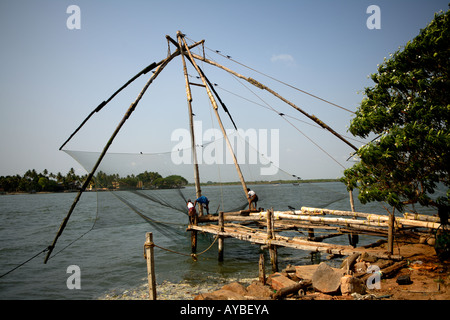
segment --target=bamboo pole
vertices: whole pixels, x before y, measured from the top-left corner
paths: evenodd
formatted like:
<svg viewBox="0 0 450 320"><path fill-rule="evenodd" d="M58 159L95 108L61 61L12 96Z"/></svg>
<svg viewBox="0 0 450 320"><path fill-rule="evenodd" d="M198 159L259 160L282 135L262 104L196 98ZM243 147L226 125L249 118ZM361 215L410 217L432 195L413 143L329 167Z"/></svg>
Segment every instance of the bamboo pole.
<svg viewBox="0 0 450 320"><path fill-rule="evenodd" d="M183 69L186 85L187 100L188 106L189 119L189 123L191 139L191 148L192 156L194 167L194 178L196 191L196 195L197 199L201 196L200 182L198 164L196 147L193 120L192 100L192 96L188 74L184 54L184 46L182 45L181 34L178 30L177 35L178 41L181 54ZM200 202L198 205L199 216L203 216L203 206Z"/></svg>
<svg viewBox="0 0 450 320"><path fill-rule="evenodd" d="M318 216L299 215L295 215L283 213L275 213L275 219L287 219L307 221L313 222L335 224L341 224L345 225L354 224L359 224L373 226L379 226L386 227L388 226L385 220L381 221L365 220L359 220L340 218L333 218ZM259 216L263 217L268 214L263 212L261 213L250 213L249 216Z"/></svg>
<svg viewBox="0 0 450 320"><path fill-rule="evenodd" d="M130 84L142 75L148 74L147 73L160 65L166 61L164 59L157 63L154 62L146 67L129 80L121 87L117 90L106 100L101 102L84 120L77 128L61 146L60 146L59 150L61 150L73 137L84 125L91 117L93 114L98 112L104 107L118 94ZM199 45L204 43L204 39L190 46L191 49ZM173 54L179 55L181 51L177 51Z"/></svg>
<svg viewBox="0 0 450 320"><path fill-rule="evenodd" d="M154 250L153 235L151 232L147 232L146 235L146 241L144 245L145 251L145 256L147 263L147 272L149 292L149 300L156 300L156 278L155 274L154 255Z"/></svg>
<svg viewBox="0 0 450 320"><path fill-rule="evenodd" d="M389 215L382 215L365 213L344 211L338 210L323 209L315 208L302 207L302 211L309 212L319 212L323 214L338 215L342 216L363 217L369 222L387 223L389 219ZM401 218L396 216L395 220L397 224L419 227L435 229L439 228L440 224L435 222L427 221L423 221Z"/></svg>
<svg viewBox="0 0 450 320"><path fill-rule="evenodd" d="M198 66L195 61L192 54L187 45L184 38L182 38L186 50L185 50L188 56L190 61L198 73L206 89L209 98L223 135L225 139L226 143L231 154L242 185L244 192L247 198L247 187L243 176L232 147L228 137L225 130L218 111L218 106L210 89L207 81L204 74Z"/></svg>
<svg viewBox="0 0 450 320"><path fill-rule="evenodd" d="M406 212L402 216L406 219L414 220L427 221L439 223L440 221L439 217L424 215L419 214L415 213L410 213Z"/></svg>
<svg viewBox="0 0 450 320"><path fill-rule="evenodd" d="M62 233L82 194L86 189L90 183L96 171L116 136L124 124L133 112L142 98L144 94L150 85L159 74L170 61L179 54L179 50L173 54L166 58L162 64L158 66L154 74L150 78L145 85L135 100L130 106L108 141L105 146L97 161L77 195L61 225L52 243L48 248L49 249L45 258L44 263L48 263L47 262L55 246L58 239Z"/></svg>

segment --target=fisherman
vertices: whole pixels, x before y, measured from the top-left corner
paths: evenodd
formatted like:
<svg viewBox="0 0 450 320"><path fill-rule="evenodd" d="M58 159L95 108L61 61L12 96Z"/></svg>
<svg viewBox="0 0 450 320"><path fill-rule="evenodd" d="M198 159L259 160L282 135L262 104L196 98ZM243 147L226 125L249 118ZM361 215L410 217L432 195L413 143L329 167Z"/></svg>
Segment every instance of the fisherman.
<svg viewBox="0 0 450 320"><path fill-rule="evenodd" d="M247 188L249 203L249 210L253 209L252 208L252 202L254 205L254 209L258 208L257 207L258 197L254 191L248 188Z"/></svg>
<svg viewBox="0 0 450 320"><path fill-rule="evenodd" d="M194 203L194 207L196 206L197 202L201 204L199 205L203 205L204 204L207 211L207 214L209 214L209 202L208 198L204 196L201 196L197 199L196 199Z"/></svg>
<svg viewBox="0 0 450 320"><path fill-rule="evenodd" d="M188 210L189 220L190 224L194 224L195 219L197 214L196 213L195 205L192 203L191 199L188 199L187 202L187 206Z"/></svg>

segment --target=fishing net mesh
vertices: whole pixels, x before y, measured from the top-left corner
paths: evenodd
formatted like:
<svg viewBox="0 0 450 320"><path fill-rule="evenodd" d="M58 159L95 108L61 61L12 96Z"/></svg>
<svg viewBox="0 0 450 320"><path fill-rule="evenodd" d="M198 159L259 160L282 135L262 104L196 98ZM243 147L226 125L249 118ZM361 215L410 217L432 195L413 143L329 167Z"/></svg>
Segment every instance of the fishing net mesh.
<svg viewBox="0 0 450 320"><path fill-rule="evenodd" d="M194 185L194 167L192 162L193 156L190 148L176 149L160 153L107 153L102 160L87 191L96 192L98 201L95 228L111 227L146 222L162 231L173 230L175 225L186 226L188 221L186 204L188 200L196 201L196 189ZM282 170L269 158L258 152L246 140L231 136L230 139L236 138L235 153L243 176L246 180L247 186L255 191L259 198L258 207L282 210L298 209L302 206L317 205L317 192L321 192L325 195L318 205L327 205L349 196L339 191L334 191L308 183L300 183L300 177ZM216 214L220 211L229 212L248 208L247 194L240 182L239 175L230 153L223 142L218 144L217 141L197 147L197 158L202 194L209 199L209 214ZM100 152L64 150L90 173L100 156ZM180 226L178 230L184 232ZM315 202L309 201L314 198Z"/></svg>

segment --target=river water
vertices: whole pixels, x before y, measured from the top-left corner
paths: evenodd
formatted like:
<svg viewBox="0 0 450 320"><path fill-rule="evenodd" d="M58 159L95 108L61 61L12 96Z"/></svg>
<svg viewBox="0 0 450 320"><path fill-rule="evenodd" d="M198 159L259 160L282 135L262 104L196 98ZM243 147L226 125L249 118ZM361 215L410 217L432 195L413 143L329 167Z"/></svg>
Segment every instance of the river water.
<svg viewBox="0 0 450 320"><path fill-rule="evenodd" d="M99 200L103 193L85 192L77 206L49 261L43 264L45 253L40 253L51 244L60 224L67 213L75 197L76 193L1 195L0 203L0 299L97 299L111 292L120 292L146 284L146 262L142 255L146 232L153 232L154 242L159 246L176 252L190 254L190 234L185 232L187 217L181 213L173 213L173 209L160 206L152 206L148 209L158 211L158 219L174 223L170 233L140 219L122 220L113 218L124 213L124 208L106 200ZM157 283L185 283L198 284L208 282L222 282L228 279L244 279L258 277L258 261L261 250L259 246L233 239L226 239L224 263L217 262L217 243L195 261L187 256L155 248L155 263ZM331 209L350 210L346 189L341 182L293 185L255 185L254 189L260 194L271 194L270 205L262 199L258 206L270 206L278 210L287 210L287 205L295 206L298 210L302 205L319 207L326 204ZM311 264L311 255L304 251L280 248L278 252L280 269L289 264ZM361 206L356 199L357 212L386 213L379 204ZM198 252L205 250L212 243L213 237L206 235L199 235ZM226 186L220 192L226 196L243 189L239 186ZM73 270L69 266L78 266L80 288L71 288L75 282ZM93 224L99 213L115 223L103 224ZM337 243L348 244L346 235L328 241ZM375 238L361 236L359 245L372 242ZM219 187L203 187L203 194L210 194ZM5 274L34 256L37 256L10 273ZM194 194L194 188L188 187L182 192Z"/></svg>

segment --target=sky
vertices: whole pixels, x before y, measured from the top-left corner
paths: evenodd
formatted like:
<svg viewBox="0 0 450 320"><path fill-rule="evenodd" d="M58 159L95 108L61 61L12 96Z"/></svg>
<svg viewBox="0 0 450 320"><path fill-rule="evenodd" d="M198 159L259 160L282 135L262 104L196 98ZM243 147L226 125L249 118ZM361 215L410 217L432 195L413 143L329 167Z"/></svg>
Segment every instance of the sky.
<svg viewBox="0 0 450 320"><path fill-rule="evenodd" d="M363 96L364 88L374 85L367 76L376 72L378 64L413 38L433 19L435 12L448 10L448 0L406 1L363 0L327 1L254 0L204 1L98 1L1 0L0 5L0 112L0 144L1 156L0 175L24 174L29 169L66 174L72 166L78 174L87 173L79 164L59 148L91 111L138 72L151 63L164 59L168 53L167 34L175 39L178 30L185 34L189 43L205 39L205 52L208 57L247 77L251 77L266 85L308 113L313 114L341 134L350 136L347 129ZM203 63L199 63L227 106L239 129L256 131L261 142L265 137L259 132L280 132L277 141L267 140L271 150L278 150L280 168L305 179L341 177L344 169L353 165L350 155L354 150L325 130L311 126L312 122L300 113L269 94L221 70ZM188 128L187 104L181 57L176 57L154 81L110 147L110 152L147 153L170 151L177 146L172 134ZM91 119L64 148L69 150L101 151L126 111L151 75L147 74L138 79ZM203 88L193 87L193 105L196 121L202 124L202 131L196 133L198 139L206 137L207 128L219 128ZM265 74L343 107L339 108L281 84ZM223 111L221 116L226 129L234 128ZM199 83L193 68L188 67L191 81ZM367 10L370 5L379 6L379 16ZM368 28L367 20L379 23L379 28ZM368 141L349 140L358 147ZM70 9L71 4L79 7L79 15ZM233 61L217 54L215 50L232 57ZM193 53L202 54L202 49L195 49Z"/></svg>

